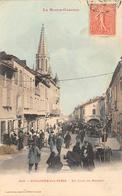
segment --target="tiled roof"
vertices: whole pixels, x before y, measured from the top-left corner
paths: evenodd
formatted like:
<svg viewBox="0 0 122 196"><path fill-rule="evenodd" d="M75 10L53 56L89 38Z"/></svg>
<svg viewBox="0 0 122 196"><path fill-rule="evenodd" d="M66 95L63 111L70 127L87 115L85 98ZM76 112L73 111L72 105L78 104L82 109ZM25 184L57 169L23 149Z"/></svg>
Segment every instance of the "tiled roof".
<svg viewBox="0 0 122 196"><path fill-rule="evenodd" d="M16 72L17 71L16 68L14 68L12 64L9 62L2 60L4 61L0 61L0 65L2 65L10 69L11 69L11 70Z"/></svg>
<svg viewBox="0 0 122 196"><path fill-rule="evenodd" d="M34 71L35 70L33 70L26 65L26 61L25 60L21 60L17 57L13 55L7 54L7 53L3 51L4 52L0 52L0 61L6 61L7 64L11 62L13 60L23 67L27 70L33 74L35 74Z"/></svg>

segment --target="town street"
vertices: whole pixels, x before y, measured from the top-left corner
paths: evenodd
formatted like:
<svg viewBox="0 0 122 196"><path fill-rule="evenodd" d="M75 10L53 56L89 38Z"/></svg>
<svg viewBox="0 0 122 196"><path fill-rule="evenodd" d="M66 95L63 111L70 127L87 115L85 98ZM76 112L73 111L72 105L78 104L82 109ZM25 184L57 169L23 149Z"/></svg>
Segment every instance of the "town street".
<svg viewBox="0 0 122 196"><path fill-rule="evenodd" d="M17 173L20 172L20 173L24 171L24 172L28 172L28 157L27 159L28 153L28 148L25 148L25 149L18 153L19 154L11 155L10 157L10 155L2 160L1 158L0 161L0 173L13 173L17 171ZM62 172L70 172L71 170L68 166L66 160L63 158L66 154L68 150L72 150L73 145L74 147L75 142L76 134L72 134L71 136L72 136L71 144L69 149L66 149L63 145L61 153L61 160L63 164ZM43 147L41 153L41 161L39 165L39 169L38 172L41 172L46 171L47 166L46 162L50 154L50 151L49 147ZM112 154L112 158L111 162L114 163L115 163L122 158L121 151L113 151ZM105 164L101 164L97 162L95 162L96 167L100 167ZM93 142L95 143L96 141L95 137L93 140L92 138L92 144ZM108 144L112 141L110 140L112 139L108 138Z"/></svg>
<svg viewBox="0 0 122 196"><path fill-rule="evenodd" d="M26 171L28 172L28 157L27 159L28 153L28 149L24 149L24 150L19 153L20 154L9 156L4 160L0 160L0 172L3 173L12 173L12 172L17 170L17 172ZM39 166L39 170L41 171L45 171L47 166L46 162L50 154L50 150L49 147L44 147L46 148L42 148L41 155L41 161ZM68 150L63 147L62 150L61 158L64 166L64 170L68 170L68 167L64 165L66 165L65 159L64 161L63 157L69 149ZM75 139L76 135L72 135L72 143L70 147L71 150L72 148L72 147L74 144L75 143Z"/></svg>

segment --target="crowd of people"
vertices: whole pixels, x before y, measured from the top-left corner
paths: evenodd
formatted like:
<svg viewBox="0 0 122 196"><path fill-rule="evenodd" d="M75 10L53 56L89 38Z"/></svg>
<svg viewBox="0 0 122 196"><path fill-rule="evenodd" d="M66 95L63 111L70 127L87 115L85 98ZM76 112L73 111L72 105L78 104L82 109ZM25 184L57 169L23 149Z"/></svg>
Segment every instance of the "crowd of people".
<svg viewBox="0 0 122 196"><path fill-rule="evenodd" d="M34 166L35 168L35 172L38 168L39 163L41 160L42 148L45 147L49 148L50 151L49 156L46 163L47 163L47 171L57 171L61 170L63 166L62 159L62 148L65 148L67 152L64 156L63 158L67 161L68 166L72 169L73 168L81 168L90 170L94 168L95 167L94 160L94 153L92 144L88 141L86 135L88 136L89 132L89 129L91 129L91 126L85 125L84 124L75 122L76 123L71 123L67 122L69 123L64 123L56 124L53 126L49 126L44 130L36 130L32 127L30 131L25 132L20 128L17 135L16 131L12 131L9 135L9 139L7 140L8 144L12 144L17 146L18 150L22 150L25 146L28 150L28 168L30 172ZM103 137L102 135L102 140L106 140L108 136L104 131ZM75 134L75 143L73 140L74 146L70 144L73 142L72 141L72 134ZM98 130L96 133L98 134Z"/></svg>
<svg viewBox="0 0 122 196"><path fill-rule="evenodd" d="M71 151L72 136L71 138L72 132L68 129L67 125L63 126L62 124L57 131L59 132L55 132L55 125L52 129L47 129L46 132L48 133L47 142L46 146L48 146L50 150L50 153L46 163L47 163L47 171L59 171L63 168L62 158L61 153L62 155L62 147L67 149L67 152L64 158L67 162L69 167L72 168L80 167L86 169L92 169L95 167L94 164L94 154L92 146L89 142L85 140L85 131L83 130L78 130L76 136L75 141L75 145L74 145L72 150ZM29 160L29 171L31 171L34 164L35 166L35 170L39 169L38 168L38 165L41 159L41 150L45 143L41 140L45 141L45 135L42 131L41 134L33 132L31 136L32 141L29 140L29 144L28 142L29 148L28 158ZM43 137L42 138L42 133L43 133Z"/></svg>
<svg viewBox="0 0 122 196"><path fill-rule="evenodd" d="M81 168L90 170L94 168L95 167L94 160L94 153L92 145L86 140L82 140L82 138L78 140L77 139L77 135L76 138L76 142L74 146L73 147L72 151L68 151L66 155L65 154L64 159L66 159L68 164L70 168L77 168L81 167Z"/></svg>

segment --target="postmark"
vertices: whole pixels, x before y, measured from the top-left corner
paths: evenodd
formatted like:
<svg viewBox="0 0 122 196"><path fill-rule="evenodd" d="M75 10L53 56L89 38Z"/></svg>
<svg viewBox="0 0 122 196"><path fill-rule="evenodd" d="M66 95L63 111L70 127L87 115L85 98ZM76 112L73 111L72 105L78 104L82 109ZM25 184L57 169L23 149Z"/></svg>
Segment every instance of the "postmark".
<svg viewBox="0 0 122 196"><path fill-rule="evenodd" d="M90 4L90 34L93 35L99 35L112 36L116 34L116 4L101 4L97 3L99 4Z"/></svg>

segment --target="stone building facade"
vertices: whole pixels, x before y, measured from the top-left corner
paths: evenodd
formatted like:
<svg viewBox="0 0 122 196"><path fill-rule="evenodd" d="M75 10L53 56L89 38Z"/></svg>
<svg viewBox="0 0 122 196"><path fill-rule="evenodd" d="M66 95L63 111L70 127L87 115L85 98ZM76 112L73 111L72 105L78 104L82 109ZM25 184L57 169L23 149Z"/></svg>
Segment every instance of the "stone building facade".
<svg viewBox="0 0 122 196"><path fill-rule="evenodd" d="M118 64L114 72L112 79L108 88L106 92L106 112L109 120L111 120L111 131L116 133L120 133L121 136L122 134L122 57Z"/></svg>
<svg viewBox="0 0 122 196"><path fill-rule="evenodd" d="M77 120L79 120L86 123L96 124L100 122L104 122L105 120L105 97L103 96L99 97L98 97L91 99L87 102L83 104L78 106L79 107L76 107L73 113L74 118Z"/></svg>
<svg viewBox="0 0 122 196"><path fill-rule="evenodd" d="M19 128L23 128L25 131L29 130L32 126L36 129L44 129L48 119L55 118L60 116L60 89L57 76L53 78L47 50L47 47L45 39L44 25L42 25L41 33L38 50L36 57L36 70L32 69L27 66L25 60L21 60L13 55L9 55L4 52L0 52L0 143L2 143L4 133L8 133L14 130L17 132Z"/></svg>

